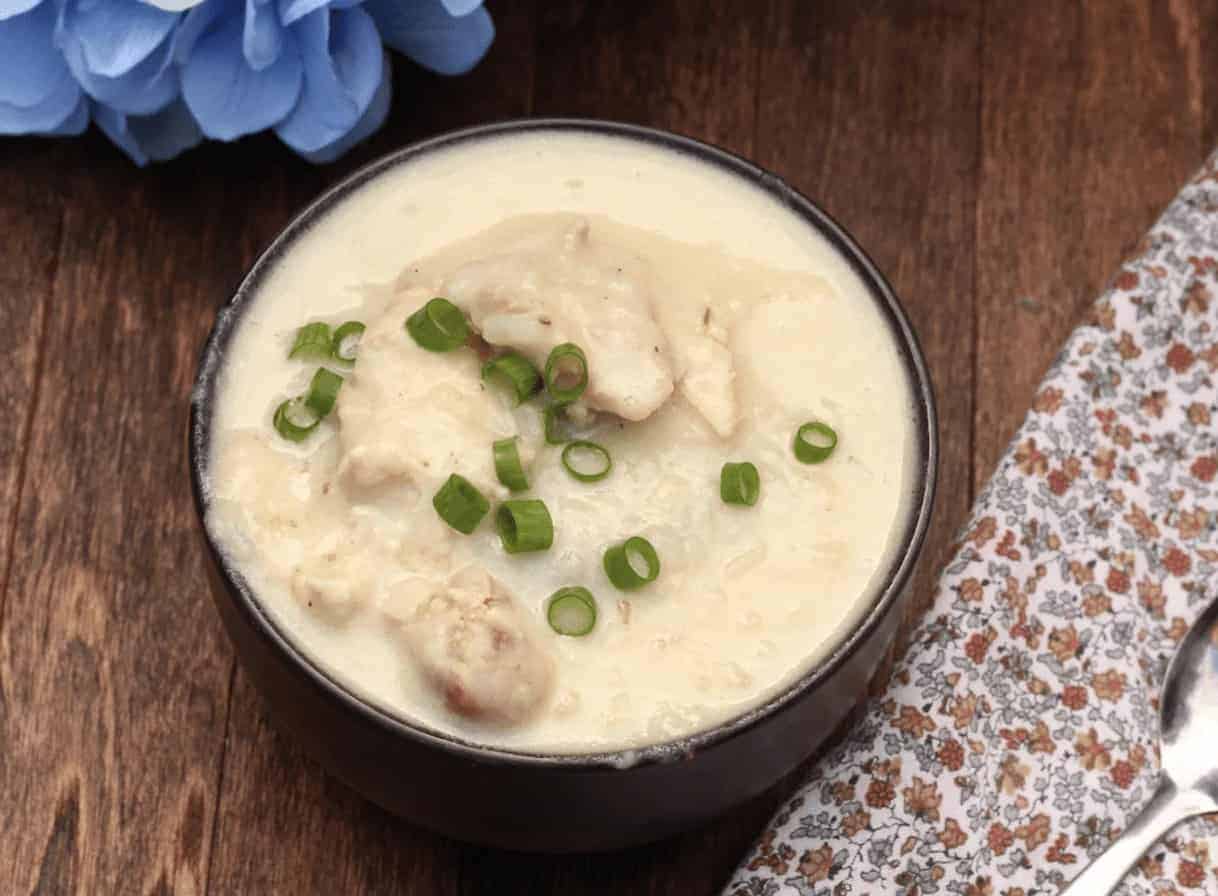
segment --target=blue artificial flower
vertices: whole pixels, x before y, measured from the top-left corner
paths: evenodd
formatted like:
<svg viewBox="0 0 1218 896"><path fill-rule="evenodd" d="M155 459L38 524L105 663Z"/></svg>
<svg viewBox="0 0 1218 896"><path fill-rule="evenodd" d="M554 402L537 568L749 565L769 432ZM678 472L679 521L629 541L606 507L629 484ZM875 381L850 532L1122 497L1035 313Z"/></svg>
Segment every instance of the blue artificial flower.
<svg viewBox="0 0 1218 896"><path fill-rule="evenodd" d="M494 27L480 0L0 0L0 134L78 135L92 121L139 165L174 157L205 139L231 140L270 128L292 149L314 162L329 162L382 126L391 101L390 70L385 44L440 74L464 74L482 58L494 37Z"/></svg>

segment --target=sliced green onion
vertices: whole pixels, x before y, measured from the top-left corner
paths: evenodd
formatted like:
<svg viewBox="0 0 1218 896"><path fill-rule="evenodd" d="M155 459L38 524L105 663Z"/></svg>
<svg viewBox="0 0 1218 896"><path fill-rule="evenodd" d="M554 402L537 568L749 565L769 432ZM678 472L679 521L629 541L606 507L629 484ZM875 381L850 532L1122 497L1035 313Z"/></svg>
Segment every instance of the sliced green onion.
<svg viewBox="0 0 1218 896"><path fill-rule="evenodd" d="M577 400L582 394L588 385L588 371L586 358L583 351L576 344L567 342L556 346L549 354L545 367L545 385L551 397L556 403L565 404Z"/></svg>
<svg viewBox="0 0 1218 896"><path fill-rule="evenodd" d="M319 368L315 373L312 379L308 390L304 397L304 404L320 418L328 415L333 408L340 388L343 382L343 377L325 368Z"/></svg>
<svg viewBox="0 0 1218 896"><path fill-rule="evenodd" d="M306 394L282 402L276 409L273 416L273 426L283 438L296 442L303 441L332 410L343 381L342 377L324 368L317 368Z"/></svg>
<svg viewBox="0 0 1218 896"><path fill-rule="evenodd" d="M490 505L488 501L468 480L457 474L452 474L433 497L433 506L441 518L453 528L467 535L472 533L489 510Z"/></svg>
<svg viewBox="0 0 1218 896"><path fill-rule="evenodd" d="M720 481L720 493L722 501L729 504L752 506L757 502L760 491L760 482L758 470L750 461L739 463L726 463L722 466Z"/></svg>
<svg viewBox="0 0 1218 896"><path fill-rule="evenodd" d="M550 549L553 541L553 524L548 510L543 501L535 499L507 500L498 507L496 514L496 525L505 551L513 554Z"/></svg>
<svg viewBox="0 0 1218 896"><path fill-rule="evenodd" d="M557 445L571 441L572 437L567 430L565 415L565 404L550 404L545 407L543 414L544 438L548 444Z"/></svg>
<svg viewBox="0 0 1218 896"><path fill-rule="evenodd" d="M496 441L492 445L493 458L497 477L501 483L512 491L520 491L528 488L528 482L522 466L517 447L517 439L515 437Z"/></svg>
<svg viewBox="0 0 1218 896"><path fill-rule="evenodd" d="M555 632L565 636L580 637L588 634L594 628L597 617L596 603L588 589L578 586L568 586L558 590L549 598L546 613L548 623Z"/></svg>
<svg viewBox="0 0 1218 896"><path fill-rule="evenodd" d="M431 300L407 319L406 329L417 344L427 350L437 352L447 352L465 344L469 336L469 327L464 315L458 307L446 299L437 297Z"/></svg>
<svg viewBox="0 0 1218 896"><path fill-rule="evenodd" d="M838 440L837 432L822 422L808 422L799 427L794 439L793 447L796 458L806 464L822 463L832 455Z"/></svg>
<svg viewBox="0 0 1218 896"><path fill-rule="evenodd" d="M354 365L360 339L365 331L365 325L358 321L347 321L334 330L330 352L334 360L345 365Z"/></svg>
<svg viewBox="0 0 1218 896"><path fill-rule="evenodd" d="M296 337L288 355L290 359L302 359L325 360L330 357L331 349L331 331L329 325L323 322L315 322L304 325L297 330Z"/></svg>
<svg viewBox="0 0 1218 896"><path fill-rule="evenodd" d="M293 442L300 442L307 438L320 423L321 417L306 407L303 398L299 396L282 402L276 409L273 416L273 426L282 437Z"/></svg>
<svg viewBox="0 0 1218 896"><path fill-rule="evenodd" d="M516 397L517 404L522 403L539 390L542 382L540 373L536 369L526 358L516 353L508 353L489 360L482 368L482 376L484 380L493 377L497 377L511 388Z"/></svg>
<svg viewBox="0 0 1218 896"><path fill-rule="evenodd" d="M626 540L623 544L607 549L604 555L603 564L606 573L613 585L621 590L634 590L655 580L660 573L660 560L653 546L644 538L636 536Z"/></svg>
<svg viewBox="0 0 1218 896"><path fill-rule="evenodd" d="M564 467L571 476L582 482L594 482L605 478L612 469L612 460L608 451L598 443L582 440L569 442L561 453L561 461ZM578 453L590 454L600 461L596 464L599 468L589 472L584 472L576 468L576 457Z"/></svg>

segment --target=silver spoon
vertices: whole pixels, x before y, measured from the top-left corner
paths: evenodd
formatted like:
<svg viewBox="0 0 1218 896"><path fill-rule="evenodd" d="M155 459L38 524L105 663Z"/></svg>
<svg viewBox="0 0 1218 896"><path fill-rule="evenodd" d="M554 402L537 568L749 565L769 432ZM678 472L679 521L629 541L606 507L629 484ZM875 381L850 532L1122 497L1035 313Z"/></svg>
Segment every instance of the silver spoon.
<svg viewBox="0 0 1218 896"><path fill-rule="evenodd" d="M1073 881L1062 896L1101 896L1114 890L1122 881L1128 870L1173 826L1193 816L1218 811L1218 599L1208 607L1187 634L1167 670L1161 697L1162 771L1158 788L1124 832Z"/></svg>

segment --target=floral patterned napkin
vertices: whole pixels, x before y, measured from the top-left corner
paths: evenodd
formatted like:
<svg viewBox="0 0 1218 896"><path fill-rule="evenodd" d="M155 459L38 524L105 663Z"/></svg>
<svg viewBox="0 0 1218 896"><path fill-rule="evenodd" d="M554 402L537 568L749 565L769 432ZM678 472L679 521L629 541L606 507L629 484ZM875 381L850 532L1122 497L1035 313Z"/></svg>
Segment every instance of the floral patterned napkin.
<svg viewBox="0 0 1218 896"><path fill-rule="evenodd" d="M727 887L732 896L944 893L965 896L1028 896L1057 893L1118 834L1151 794L1157 779L1158 694L1168 660L1190 624L1214 596L1218 559L1218 163L1217 153L1163 214L1049 370L1030 412L978 502L908 652L848 738L822 759L803 788L783 806ZM1175 829L1125 878L1124 894L1218 894L1218 823L1198 820Z"/></svg>

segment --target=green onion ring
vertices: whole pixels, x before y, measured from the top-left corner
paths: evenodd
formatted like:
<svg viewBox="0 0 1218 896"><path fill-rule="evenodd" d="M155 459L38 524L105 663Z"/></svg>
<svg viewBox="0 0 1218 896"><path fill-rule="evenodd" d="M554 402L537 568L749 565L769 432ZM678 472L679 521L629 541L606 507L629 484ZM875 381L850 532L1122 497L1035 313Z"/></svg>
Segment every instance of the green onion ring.
<svg viewBox="0 0 1218 896"><path fill-rule="evenodd" d="M314 322L302 326L298 329L292 346L288 355L288 359L301 359L324 360L330 358L331 346L331 333L329 325L323 322Z"/></svg>
<svg viewBox="0 0 1218 896"><path fill-rule="evenodd" d="M349 366L355 364L359 341L366 329L365 325L358 321L347 321L334 330L330 353L334 360L341 364ZM344 343L349 340L353 342L350 353L344 351Z"/></svg>
<svg viewBox="0 0 1218 896"><path fill-rule="evenodd" d="M610 472L613 466L611 457L606 448L595 442L583 440L570 441L564 448L561 454L561 461L563 466L572 477L582 482L594 482L605 478ZM602 462L600 469L590 473L582 472L576 469L571 456L580 451L587 451L599 456Z"/></svg>
<svg viewBox="0 0 1218 896"><path fill-rule="evenodd" d="M462 533L468 535L472 533L489 510L490 505L488 501L468 480L457 474L451 474L444 484L433 497L433 506L440 517L453 528Z"/></svg>
<svg viewBox="0 0 1218 896"><path fill-rule="evenodd" d="M340 388L343 382L343 377L325 368L318 368L311 381L309 388L304 397L304 404L320 418L327 416L333 408Z"/></svg>
<svg viewBox="0 0 1218 896"><path fill-rule="evenodd" d="M494 376L509 385L516 397L517 405L521 404L539 390L542 381L540 373L536 369L526 358L517 353L510 352L492 359L484 364L481 376L485 380Z"/></svg>
<svg viewBox="0 0 1218 896"><path fill-rule="evenodd" d="M544 378L547 391L556 403L565 404L572 402L580 397L588 385L588 369L586 357L582 349L573 343L568 342L556 346L550 353L546 361ZM569 362L574 362L577 369L575 375L577 379L574 385L564 387L559 384L560 380L570 376L570 371L563 368L571 366Z"/></svg>
<svg viewBox="0 0 1218 896"><path fill-rule="evenodd" d="M546 613L547 622L557 634L574 637L581 637L590 633L595 626L597 615L596 604L592 595L587 589L580 586L568 586L558 590L548 599Z"/></svg>
<svg viewBox="0 0 1218 896"><path fill-rule="evenodd" d="M298 396L284 401L276 409L273 416L273 425L276 430L284 439L294 442L300 442L306 439L320 423L321 417L316 415L305 406L303 398ZM299 417L302 412L312 421L302 424L292 417Z"/></svg>
<svg viewBox="0 0 1218 896"><path fill-rule="evenodd" d="M760 492L760 480L758 471L754 464L748 461L739 463L726 463L722 466L720 481L720 496L724 503L748 506L756 505Z"/></svg>
<svg viewBox="0 0 1218 896"><path fill-rule="evenodd" d="M564 423L566 422L564 414L565 404L548 404L543 411L543 424L545 441L549 444L554 445L562 444L571 441L572 437L566 430Z"/></svg>
<svg viewBox="0 0 1218 896"><path fill-rule="evenodd" d="M517 438L513 437L493 442L492 451L497 478L501 483L512 491L522 491L529 487L527 478L522 466L517 446Z"/></svg>
<svg viewBox="0 0 1218 896"><path fill-rule="evenodd" d="M793 446L794 453L798 460L806 464L813 464L820 463L828 459L834 451L838 440L837 432L826 424L819 422L808 422L799 427L795 435ZM810 442L809 435L819 437L817 443Z"/></svg>
<svg viewBox="0 0 1218 896"><path fill-rule="evenodd" d="M505 551L512 554L550 549L553 542L553 525L548 509L543 501L535 499L508 500L499 505L496 514L496 526Z"/></svg>
<svg viewBox="0 0 1218 896"><path fill-rule="evenodd" d="M623 544L609 548L605 553L603 560L604 570L614 586L621 590L634 590L655 580L660 573L660 560L653 546L645 539L639 536L628 538ZM631 562L631 556L638 556L647 567L646 575L640 574Z"/></svg>
<svg viewBox="0 0 1218 896"><path fill-rule="evenodd" d="M405 325L408 332L418 345L427 350L437 352L445 352L458 348L467 342L469 335L469 327L464 315L458 307L446 299L437 297L432 299L408 318Z"/></svg>

